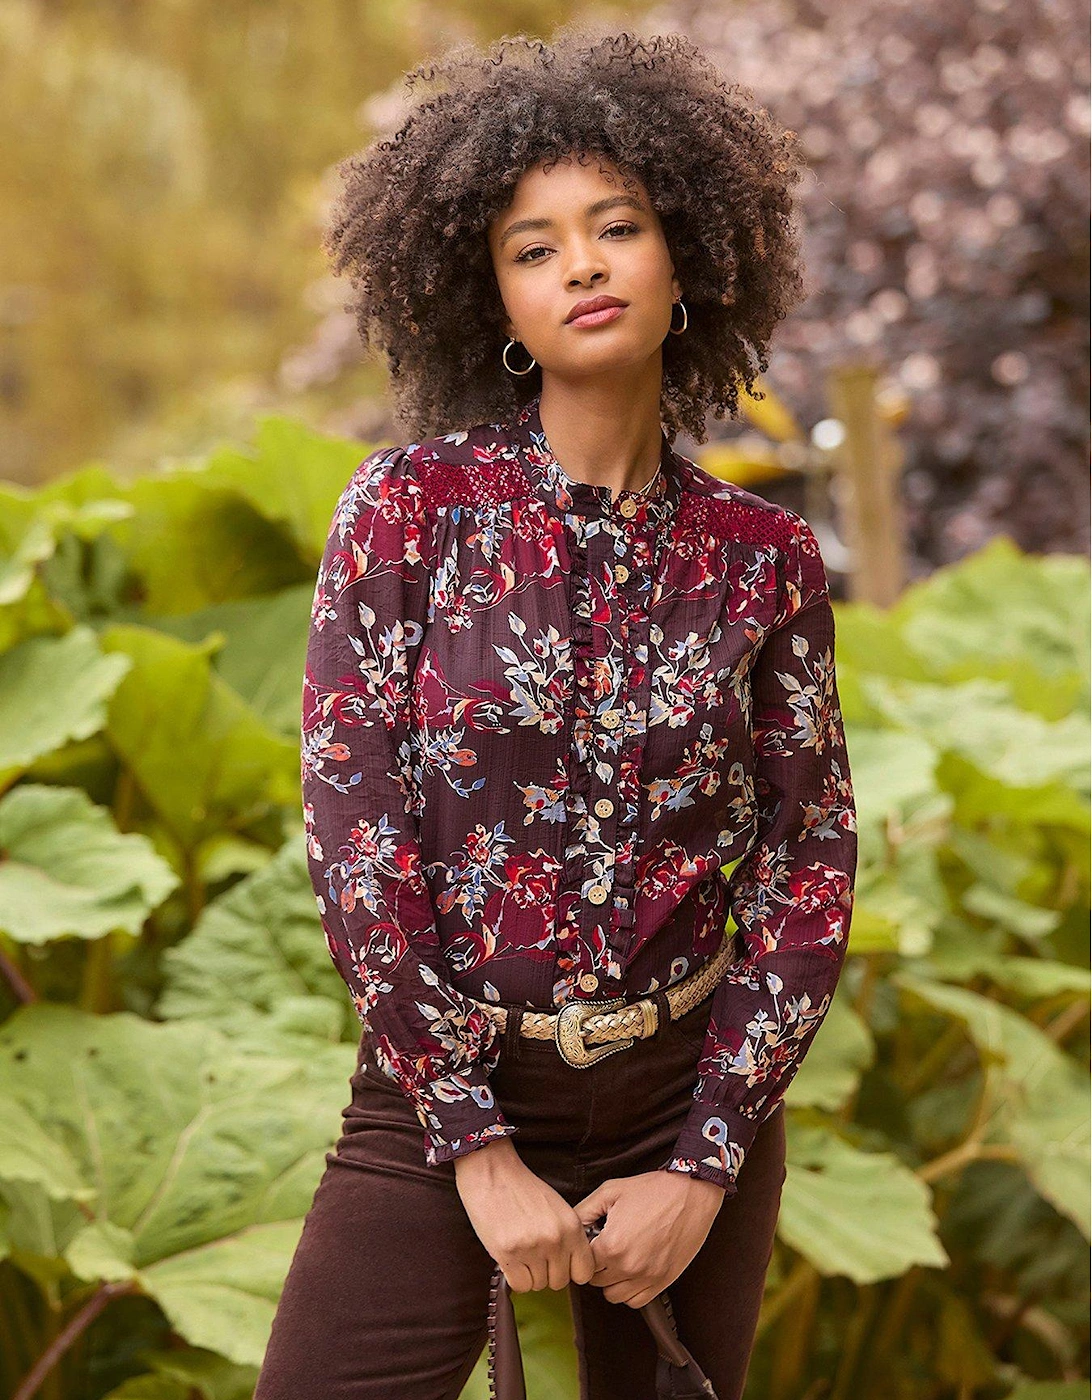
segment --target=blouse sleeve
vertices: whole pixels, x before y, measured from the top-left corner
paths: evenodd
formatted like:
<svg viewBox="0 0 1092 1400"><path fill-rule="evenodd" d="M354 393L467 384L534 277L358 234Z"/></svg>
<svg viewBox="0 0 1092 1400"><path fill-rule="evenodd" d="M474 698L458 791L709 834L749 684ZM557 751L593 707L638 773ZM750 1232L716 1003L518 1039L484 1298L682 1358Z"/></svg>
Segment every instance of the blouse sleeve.
<svg viewBox="0 0 1092 1400"><path fill-rule="evenodd" d="M835 628L827 581L816 538L803 518L791 513L794 542L786 554L784 596L751 671L751 731L755 760L756 831L729 882L729 908L742 939L743 957L733 964L714 993L693 1104L674 1147L672 1158L661 1169L697 1175L735 1194L739 1171L759 1126L777 1109L829 1008L845 957L852 910L857 848L855 805L835 672Z"/></svg>
<svg viewBox="0 0 1092 1400"><path fill-rule="evenodd" d="M423 1127L426 1163L436 1165L517 1130L505 1121L488 1083L501 1051L495 1022L450 984L421 863L418 820L421 803L414 777L409 720L413 673L427 621L430 593L431 535L419 484L406 449L395 447L375 451L358 466L337 502L317 577L308 636L302 700L301 775L308 867L330 956L348 987L358 1017L370 1034L377 1061L413 1104Z"/></svg>

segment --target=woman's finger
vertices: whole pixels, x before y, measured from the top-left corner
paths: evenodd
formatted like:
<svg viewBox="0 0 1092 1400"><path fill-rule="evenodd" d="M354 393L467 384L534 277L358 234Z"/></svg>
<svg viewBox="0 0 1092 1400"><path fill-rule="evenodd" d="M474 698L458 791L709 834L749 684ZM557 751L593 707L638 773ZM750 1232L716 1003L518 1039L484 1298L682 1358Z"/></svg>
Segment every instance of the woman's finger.
<svg viewBox="0 0 1092 1400"><path fill-rule="evenodd" d="M569 1256L567 1252L563 1253L550 1254L547 1263L547 1286L551 1289L556 1291L565 1287L569 1280Z"/></svg>
<svg viewBox="0 0 1092 1400"><path fill-rule="evenodd" d="M533 1290L534 1282L531 1270L525 1263L514 1263L502 1270L511 1290L515 1292L525 1292Z"/></svg>

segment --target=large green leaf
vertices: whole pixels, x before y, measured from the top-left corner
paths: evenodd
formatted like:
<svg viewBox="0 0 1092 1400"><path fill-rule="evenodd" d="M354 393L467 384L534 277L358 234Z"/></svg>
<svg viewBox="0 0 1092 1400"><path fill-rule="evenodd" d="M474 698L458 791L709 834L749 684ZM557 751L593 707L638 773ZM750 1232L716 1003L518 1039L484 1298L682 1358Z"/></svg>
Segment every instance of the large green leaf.
<svg viewBox="0 0 1092 1400"><path fill-rule="evenodd" d="M907 647L901 632L898 604L882 609L864 601L837 602L834 606L840 675L839 688L843 711L850 722L863 724L868 722L868 706L858 687L858 675L864 673L928 681L933 675L927 659L917 655Z"/></svg>
<svg viewBox="0 0 1092 1400"><path fill-rule="evenodd" d="M210 886L218 885L238 875L249 875L265 867L272 858L270 848L255 841L228 833L210 835L196 849L194 855L194 866L198 879L204 884Z"/></svg>
<svg viewBox="0 0 1092 1400"><path fill-rule="evenodd" d="M139 479L120 493L129 516L112 526L111 534L142 584L143 604L150 615L190 614L214 604L275 594L294 585L313 589L313 572L320 558L335 501L368 449L356 441L326 437L297 422L270 415L258 421L256 450L251 454L229 446L218 450L203 462L177 465Z"/></svg>
<svg viewBox="0 0 1092 1400"><path fill-rule="evenodd" d="M1048 781L1059 781L1088 797L1087 744L1087 718L1078 712L1053 721L1015 706L1004 683L979 677L959 684L924 684L869 676L862 683L867 694L889 723L928 737L939 749L961 755L984 773L1016 788L1039 786Z"/></svg>
<svg viewBox="0 0 1092 1400"><path fill-rule="evenodd" d="M1018 1383L1004 1400L1088 1400L1092 1393L1092 1385L1087 1380L1067 1381L1045 1381L1027 1380Z"/></svg>
<svg viewBox="0 0 1092 1400"><path fill-rule="evenodd" d="M200 477L209 487L225 487L246 498L254 509L273 522L286 526L309 563L318 564L335 504L354 470L372 448L358 442L324 436L302 423L271 414L258 418L256 450L248 454L227 447L214 453L203 468Z"/></svg>
<svg viewBox="0 0 1092 1400"><path fill-rule="evenodd" d="M1001 535L956 565L942 568L907 590L894 608L890 622L932 676L956 682L974 676L988 676L1004 680L1016 705L1051 717L1086 708L1089 667L1089 597L1087 560L1074 556L1025 554L1009 539Z"/></svg>
<svg viewBox="0 0 1092 1400"><path fill-rule="evenodd" d="M1037 999L1069 994L1087 999L1092 995L1092 980L1088 969L1043 959L1006 955L984 960L978 971L982 971L1000 985L1024 998Z"/></svg>
<svg viewBox="0 0 1092 1400"><path fill-rule="evenodd" d="M260 1364L290 1260L299 1238L302 1219L252 1225L234 1232L232 1236L174 1254L143 1269L142 1278L169 1318L174 1329L187 1338L239 1364Z"/></svg>
<svg viewBox="0 0 1092 1400"><path fill-rule="evenodd" d="M0 864L0 930L19 942L40 943L66 935L93 940L117 929L136 935L149 913L179 885L178 877L155 852L150 841L141 835L118 833L108 812L94 804L82 790L25 783L14 788L0 802L0 846L6 858Z"/></svg>
<svg viewBox="0 0 1092 1400"><path fill-rule="evenodd" d="M141 478L126 489L126 497L133 507L132 517L113 526L111 533L142 584L143 603L150 613L188 613L211 603L269 593L305 580L308 570L290 539L235 489L217 489L202 469L195 471L183 466Z"/></svg>
<svg viewBox="0 0 1092 1400"><path fill-rule="evenodd" d="M995 953L977 938L935 951L928 960L928 975L944 982L966 982L979 975L988 977L999 986L1025 1000L1036 1000L1064 995L1088 999L1092 994L1089 970L1045 958L1026 957Z"/></svg>
<svg viewBox="0 0 1092 1400"><path fill-rule="evenodd" d="M244 1227L228 1237L173 1254L138 1271L132 1261L134 1242L131 1233L103 1221L77 1232L63 1256L77 1277L89 1280L134 1280L155 1298L179 1334L200 1341L202 1346L238 1365L257 1365L262 1358L255 1341L268 1336L288 1263L299 1236L302 1221L294 1219Z"/></svg>
<svg viewBox="0 0 1092 1400"><path fill-rule="evenodd" d="M967 912L987 921L1008 929L1024 940L1033 941L1041 939L1058 927L1062 920L1062 911L1041 908L1006 893L990 883L975 882L962 893L961 904Z"/></svg>
<svg viewBox="0 0 1092 1400"><path fill-rule="evenodd" d="M1059 927L1064 918L1061 908L1045 908L1035 899L1054 899L1055 854L1040 841L1031 840L1023 821L1001 826L995 819L990 826L954 826L949 839L953 852L960 858L972 878L960 892L960 908L979 920L1011 933L1026 943L1037 944Z"/></svg>
<svg viewBox="0 0 1092 1400"><path fill-rule="evenodd" d="M285 1030L305 1031L325 1039L359 1039L359 1024L327 950L307 869L304 842L300 839L287 842L264 869L239 882L205 909L192 933L165 954L165 990L157 1010L165 1018L202 1020L236 1036L243 1030L248 1014L259 1013L264 1024L269 1016Z"/></svg>
<svg viewBox="0 0 1092 1400"><path fill-rule="evenodd" d="M218 634L214 662L216 671L248 704L255 713L278 732L298 740L300 726L301 696L308 626L314 585L309 582L267 596L218 604L184 615L142 619L145 623L191 644L203 644L213 633Z"/></svg>
<svg viewBox="0 0 1092 1400"><path fill-rule="evenodd" d="M274 734L212 670L205 648L192 647L142 627L114 626L102 634L103 648L127 655L132 666L109 707L108 738L135 775L145 796L183 844L192 848L203 837L226 828L238 828L274 808L299 802L299 743Z"/></svg>
<svg viewBox="0 0 1092 1400"><path fill-rule="evenodd" d="M238 1365L212 1351L196 1348L177 1348L167 1351L145 1353L143 1358L155 1373L173 1379L197 1390L205 1400L251 1400L257 1377L257 1368Z"/></svg>
<svg viewBox="0 0 1092 1400"><path fill-rule="evenodd" d="M937 862L937 842L947 834L954 804L950 795L938 790L935 774L936 750L925 738L867 727L853 734L850 754L859 829L859 865L850 951L860 954L894 951L913 957L930 949L948 902Z"/></svg>
<svg viewBox="0 0 1092 1400"><path fill-rule="evenodd" d="M1092 810L1086 797L1063 779L1017 786L987 774L962 756L948 752L938 762L938 779L955 799L954 820L965 828L976 826L991 829L1002 848L1011 849L1017 842L1026 847L1029 840L1042 840L1050 834L1045 828L1067 828L1086 839L1092 831ZM1087 868L1087 850L1082 851L1083 863ZM1006 825L1013 833L1006 840Z"/></svg>
<svg viewBox="0 0 1092 1400"><path fill-rule="evenodd" d="M902 1275L914 1264L944 1268L950 1260L939 1238L928 1187L891 1153L860 1152L827 1129L799 1123L787 1120L788 1157L778 1230L780 1236L824 1275L846 1275L860 1285Z"/></svg>
<svg viewBox="0 0 1092 1400"><path fill-rule="evenodd" d="M107 701L117 690L131 663L123 655L103 655L93 630L79 625L61 637L32 637L0 655L0 787L37 758L73 740L84 739L100 730L106 721Z"/></svg>
<svg viewBox="0 0 1092 1400"><path fill-rule="evenodd" d="M64 540L73 538L91 541L99 538L108 525L132 514L132 507L121 498L121 489L102 467L90 466L32 492L5 482L0 488L0 607L27 598L39 571L53 559Z"/></svg>
<svg viewBox="0 0 1092 1400"><path fill-rule="evenodd" d="M82 1212L61 1200L45 1223L43 1201L0 1176L0 1192L12 1207L13 1258L24 1267L21 1253L33 1252L64 1257L72 1271L90 1280L131 1277L159 1302L174 1328L195 1345L219 1351L239 1364L259 1365L279 1290L348 1096L354 1057L349 1046L317 1047L306 1059L244 1052L216 1031L201 1025L151 1023L127 1013L95 1017L67 1008L41 1004L22 1008L0 1028L0 1076L8 1094L75 1166L81 1183L94 1189ZM22 1210L34 1211L35 1223L18 1219ZM44 1163L38 1181L49 1181Z"/></svg>
<svg viewBox="0 0 1092 1400"><path fill-rule="evenodd" d="M893 813L911 813L926 807L937 797L937 787L935 774L936 748L927 738L887 729L863 728L851 732L849 746L854 793L860 828L877 827Z"/></svg>
<svg viewBox="0 0 1092 1400"><path fill-rule="evenodd" d="M131 1378L107 1394L103 1400L188 1400L193 1391L185 1382L165 1376L148 1374Z"/></svg>
<svg viewBox="0 0 1092 1400"><path fill-rule="evenodd" d="M1092 1226L1089 1216L1089 1102L1086 1073L1031 1021L1007 1006L966 989L932 981L903 970L891 978L897 986L962 1022L982 1056L989 1107L985 1143L1009 1143L1016 1151L1032 1183L1041 1195L1089 1236Z"/></svg>
<svg viewBox="0 0 1092 1400"><path fill-rule="evenodd" d="M889 855L887 864L861 876L861 897L871 915L882 919L897 930L893 948L906 957L922 956L933 947L946 921L948 898L935 844L926 837L912 835L913 828L906 828L906 839ZM890 945L885 943L879 948L855 936L860 932L851 926L850 947L854 952L885 951Z"/></svg>
<svg viewBox="0 0 1092 1400"><path fill-rule="evenodd" d="M47 1132L20 1101L5 1094L0 1096L0 1182L30 1182L38 1184L47 1196L60 1200L90 1200L96 1193L81 1177L79 1168L63 1142L59 1142Z"/></svg>

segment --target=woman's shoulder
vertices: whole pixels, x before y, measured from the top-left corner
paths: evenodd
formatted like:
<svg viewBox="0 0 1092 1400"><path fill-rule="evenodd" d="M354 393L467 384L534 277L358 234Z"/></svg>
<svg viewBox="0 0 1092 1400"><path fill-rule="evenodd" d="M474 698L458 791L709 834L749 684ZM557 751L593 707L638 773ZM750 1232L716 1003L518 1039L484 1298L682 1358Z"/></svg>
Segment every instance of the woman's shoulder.
<svg viewBox="0 0 1092 1400"><path fill-rule="evenodd" d="M422 438L373 446L358 462L344 490L344 499L397 512L433 516L443 508L462 505L470 509L487 509L526 496L529 486L518 464L518 454L507 423L483 422Z"/></svg>
<svg viewBox="0 0 1092 1400"><path fill-rule="evenodd" d="M412 480L421 493L424 506L431 511L459 504L472 508L488 508L527 494L527 482L519 467L517 448L508 423L499 421L478 423L437 434L390 450L398 457L388 469L401 481Z"/></svg>
<svg viewBox="0 0 1092 1400"><path fill-rule="evenodd" d="M687 487L702 503L702 510L735 541L775 547L781 554L810 549L814 544L814 536L805 518L790 507L770 500L734 482L715 475L689 458L681 458L685 465Z"/></svg>

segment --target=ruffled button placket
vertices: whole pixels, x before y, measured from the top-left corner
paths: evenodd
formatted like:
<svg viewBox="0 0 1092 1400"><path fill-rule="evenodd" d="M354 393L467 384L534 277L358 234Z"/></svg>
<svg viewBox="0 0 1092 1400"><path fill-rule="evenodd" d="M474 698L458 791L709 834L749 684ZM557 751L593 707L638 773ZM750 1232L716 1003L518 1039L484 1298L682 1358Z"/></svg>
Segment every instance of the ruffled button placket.
<svg viewBox="0 0 1092 1400"><path fill-rule="evenodd" d="M648 667L649 604L660 569L666 565L665 545L679 494L679 478L670 445L663 434L660 469L648 493L626 490L613 499L611 489L568 478L552 453L541 426L536 397L513 423L528 473L550 507L563 515L568 525L570 560L569 594L574 682L566 729L567 803L568 828L559 895L559 977L555 986L555 1001L569 997L599 998L620 992L634 925L640 778L651 683ZM596 737L605 731L619 741L611 749L612 778L604 779L595 773ZM613 642L620 642L611 696L595 698L596 676L607 672ZM607 605L594 619L591 611L599 600ZM593 579L604 582L601 600Z"/></svg>
<svg viewBox="0 0 1092 1400"><path fill-rule="evenodd" d="M591 588L588 567L588 546L585 520L578 519L572 522L573 531L570 542L569 610L572 642L573 686L566 727L568 742L566 758L568 782L567 805L570 837L562 874L564 889L580 889L583 880L586 857L584 842L576 840L577 817L587 812L592 783L590 767L578 758L575 740L582 738L590 753L592 740L591 727L595 662L593 625L590 618Z"/></svg>
<svg viewBox="0 0 1092 1400"><path fill-rule="evenodd" d="M611 538L617 541L614 555L612 625L623 644L620 690L616 704L623 726L613 789L614 820L613 914L609 942L624 965L628 957L636 911L636 880L642 767L652 682L648 666L650 621L649 604L661 564L668 529L657 525L658 515L648 502L634 493L623 493L612 509L615 518ZM626 505L630 496L635 505Z"/></svg>

